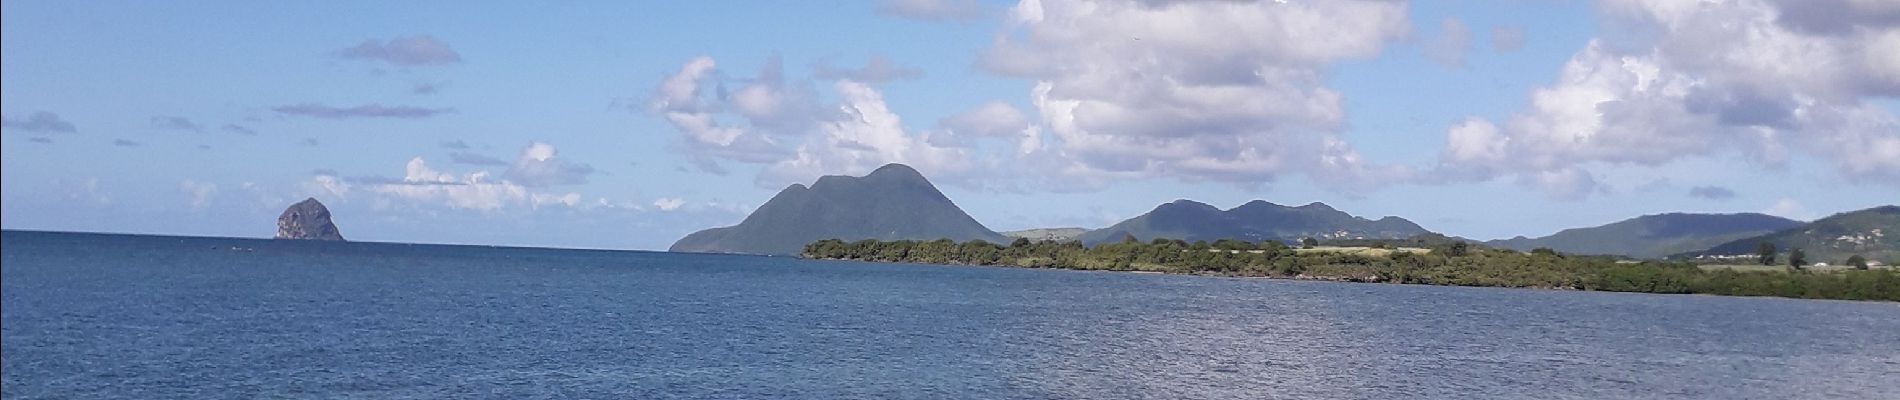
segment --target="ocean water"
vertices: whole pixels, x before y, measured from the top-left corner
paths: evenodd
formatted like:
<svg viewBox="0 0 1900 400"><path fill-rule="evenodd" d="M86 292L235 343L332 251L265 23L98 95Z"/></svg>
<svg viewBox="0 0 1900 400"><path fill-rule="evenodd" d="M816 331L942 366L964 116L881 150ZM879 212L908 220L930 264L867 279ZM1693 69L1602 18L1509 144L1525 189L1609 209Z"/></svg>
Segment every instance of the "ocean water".
<svg viewBox="0 0 1900 400"><path fill-rule="evenodd" d="M1294 399L1507 398L1900 399L1900 304L1882 303L1361 284L1068 271L811 261L769 257L362 243L332 243L5 231L0 239L0 398L219 398L1277 398Z"/></svg>

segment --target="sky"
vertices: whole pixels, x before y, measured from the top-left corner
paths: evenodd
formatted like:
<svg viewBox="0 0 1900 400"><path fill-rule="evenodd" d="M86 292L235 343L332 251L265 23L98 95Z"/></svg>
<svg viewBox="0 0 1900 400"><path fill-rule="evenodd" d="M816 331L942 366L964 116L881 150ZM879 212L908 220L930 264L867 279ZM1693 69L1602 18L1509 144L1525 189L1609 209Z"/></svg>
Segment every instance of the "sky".
<svg viewBox="0 0 1900 400"><path fill-rule="evenodd" d="M1363 217L1402 216L1436 232L1481 239L1533 236L1663 212L1760 212L1803 220L1900 201L1900 3L1882 0L1318 1L956 0L477 3L461 2L70 2L28 0L0 2L0 228L268 238L283 207L309 196L323 201L351 240L658 250L691 231L734 224L785 186L830 174L859 175L893 161L915 166L976 219L995 230L1106 226L1179 198L1230 208L1256 198L1290 206L1319 201Z"/></svg>

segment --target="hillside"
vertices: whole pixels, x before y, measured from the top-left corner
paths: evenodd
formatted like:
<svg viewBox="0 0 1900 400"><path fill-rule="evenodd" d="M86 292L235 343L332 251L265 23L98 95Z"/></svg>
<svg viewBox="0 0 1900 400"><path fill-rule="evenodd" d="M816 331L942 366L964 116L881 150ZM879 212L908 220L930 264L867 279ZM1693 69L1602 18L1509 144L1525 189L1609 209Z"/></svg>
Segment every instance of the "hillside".
<svg viewBox="0 0 1900 400"><path fill-rule="evenodd" d="M1900 206L1890 205L1837 214L1797 227L1759 236L1740 239L1721 244L1698 254L1713 255L1753 255L1759 242L1771 242L1785 255L1790 249L1799 248L1803 250L1809 262L1842 263L1849 257L1856 254L1890 264L1900 264Z"/></svg>
<svg viewBox="0 0 1900 400"><path fill-rule="evenodd" d="M1118 240L1126 233L1144 241L1159 238L1179 239L1187 241L1233 239L1255 242L1268 239L1291 240L1307 237L1323 239L1400 239L1430 232L1407 220L1390 216L1374 220L1357 217L1318 202L1296 207L1292 207L1256 200L1228 210L1221 210L1210 205L1188 200L1178 200L1158 206L1147 213L1108 227L1087 232L1079 237L1083 242L1093 244Z"/></svg>
<svg viewBox="0 0 1900 400"><path fill-rule="evenodd" d="M1524 251L1542 247L1573 254L1614 255L1638 258L1658 258L1674 254L1702 250L1727 242L1800 226L1801 222L1779 217L1753 213L1731 214L1698 214L1670 213L1642 216L1595 227L1567 229L1545 237L1533 238L1521 237L1484 242L1489 246Z"/></svg>
<svg viewBox="0 0 1900 400"><path fill-rule="evenodd" d="M966 214L914 169L900 164L888 164L863 177L823 176L809 187L797 183L784 189L735 226L707 229L687 235L671 246L668 251L795 255L807 244L824 239L932 240L944 238L960 241L979 239L1006 244L1008 238L988 229Z"/></svg>

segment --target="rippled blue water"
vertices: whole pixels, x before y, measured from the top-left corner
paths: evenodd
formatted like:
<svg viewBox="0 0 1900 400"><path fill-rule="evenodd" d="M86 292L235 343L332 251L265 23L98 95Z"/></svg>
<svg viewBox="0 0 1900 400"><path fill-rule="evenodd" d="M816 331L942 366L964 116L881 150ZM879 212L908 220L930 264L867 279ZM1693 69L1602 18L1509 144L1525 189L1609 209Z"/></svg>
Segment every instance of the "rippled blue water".
<svg viewBox="0 0 1900 400"><path fill-rule="evenodd" d="M1291 399L1478 398L1850 398L1900 398L1900 305L1875 303L1305 282L1067 271L806 261L782 258L626 252L45 233L6 231L0 239L0 359L4 398L670 398L1287 398Z"/></svg>

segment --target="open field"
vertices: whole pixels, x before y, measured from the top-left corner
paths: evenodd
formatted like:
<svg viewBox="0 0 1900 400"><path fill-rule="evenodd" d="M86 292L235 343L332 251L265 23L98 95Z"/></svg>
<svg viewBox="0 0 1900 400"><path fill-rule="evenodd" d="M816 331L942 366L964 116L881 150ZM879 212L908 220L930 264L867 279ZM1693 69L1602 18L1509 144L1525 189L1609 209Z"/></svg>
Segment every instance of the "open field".
<svg viewBox="0 0 1900 400"><path fill-rule="evenodd" d="M1426 248L1401 247L1389 249L1385 249L1359 246L1320 246L1311 249L1297 248L1294 250L1300 253L1318 253L1329 252L1353 254L1358 254L1376 257L1384 257L1394 252L1408 252L1416 254L1426 254L1432 251Z"/></svg>
<svg viewBox="0 0 1900 400"><path fill-rule="evenodd" d="M1789 268L1784 264L1772 265L1746 264L1707 264L1698 266L1699 268L1710 271L1719 270L1750 271L1758 271L1781 272L1785 271ZM1853 267L1841 265L1817 266L1809 265L1806 269L1812 271L1834 271L1851 270ZM1882 266L1874 269L1891 269L1891 266Z"/></svg>

